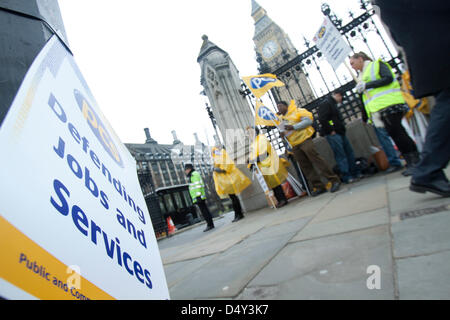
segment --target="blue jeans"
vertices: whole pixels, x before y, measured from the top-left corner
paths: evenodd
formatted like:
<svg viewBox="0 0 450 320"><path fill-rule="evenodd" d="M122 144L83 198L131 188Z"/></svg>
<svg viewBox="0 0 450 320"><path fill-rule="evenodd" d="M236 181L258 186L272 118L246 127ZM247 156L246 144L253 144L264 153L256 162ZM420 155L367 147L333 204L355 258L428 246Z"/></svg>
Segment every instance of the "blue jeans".
<svg viewBox="0 0 450 320"><path fill-rule="evenodd" d="M450 157L450 131L449 127L450 121L450 89L446 89L435 95L436 103L432 110L430 120L428 126L424 148L422 152L421 162L413 169L413 180L417 183L429 183L438 180L448 180L443 170L448 164Z"/></svg>
<svg viewBox="0 0 450 320"><path fill-rule="evenodd" d="M374 125L375 132L381 145L381 146L385 153L389 162L390 166L396 167L400 167L403 165L402 164L397 154L396 150L395 150L391 141L388 133L385 128L379 127L375 127Z"/></svg>
<svg viewBox="0 0 450 320"><path fill-rule="evenodd" d="M326 138L330 146L334 153L335 159L338 167L341 173L342 182L346 183L352 178L359 176L361 173L357 166L356 166L354 154L352 147L348 139L345 135L337 134L333 135L327 135Z"/></svg>

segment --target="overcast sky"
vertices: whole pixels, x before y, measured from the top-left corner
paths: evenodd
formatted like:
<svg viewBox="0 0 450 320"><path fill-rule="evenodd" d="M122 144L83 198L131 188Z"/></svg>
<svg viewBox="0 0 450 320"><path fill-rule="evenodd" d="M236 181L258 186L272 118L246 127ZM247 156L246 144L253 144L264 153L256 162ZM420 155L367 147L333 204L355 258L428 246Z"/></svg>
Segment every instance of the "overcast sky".
<svg viewBox="0 0 450 320"><path fill-rule="evenodd" d="M209 39L228 53L242 76L258 74L253 41L254 21L251 15L251 0L177 0L169 1L135 0L58 0L69 43L75 59L102 111L123 143L145 143L144 127L148 127L152 137L160 143L171 144L173 140L171 131L176 130L179 139L186 144L194 144L193 132L197 132L201 141L207 143L205 129L212 144L213 129L205 109L206 97L199 95L203 88L200 84L200 67L196 61L201 47L203 34L208 35ZM288 34L299 53L305 51L303 36L311 40L323 21L320 0L258 0L259 4L266 9L268 16ZM350 21L348 10L360 15L359 0L328 0L329 7L346 23Z"/></svg>

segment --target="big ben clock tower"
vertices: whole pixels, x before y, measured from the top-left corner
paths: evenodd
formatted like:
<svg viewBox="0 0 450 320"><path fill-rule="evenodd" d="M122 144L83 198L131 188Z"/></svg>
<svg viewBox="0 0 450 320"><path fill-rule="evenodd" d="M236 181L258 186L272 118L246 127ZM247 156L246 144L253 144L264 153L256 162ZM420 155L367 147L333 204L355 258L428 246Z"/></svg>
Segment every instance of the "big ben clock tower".
<svg viewBox="0 0 450 320"><path fill-rule="evenodd" d="M275 23L268 16L266 10L259 5L255 0L252 0L252 16L255 22L255 31L253 39L259 63L267 73L272 73L290 60L297 56L297 51L287 34ZM314 96L303 71L301 70L296 73L291 73L289 78L279 79L287 85L284 87L275 88L276 94L277 100L284 100L288 102L294 99L299 107L314 99Z"/></svg>

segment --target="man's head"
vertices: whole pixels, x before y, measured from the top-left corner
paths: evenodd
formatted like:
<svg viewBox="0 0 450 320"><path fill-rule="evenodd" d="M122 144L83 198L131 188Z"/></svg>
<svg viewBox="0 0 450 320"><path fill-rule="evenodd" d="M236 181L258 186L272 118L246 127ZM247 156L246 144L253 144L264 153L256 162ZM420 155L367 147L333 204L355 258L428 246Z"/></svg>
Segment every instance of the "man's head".
<svg viewBox="0 0 450 320"><path fill-rule="evenodd" d="M288 110L288 106L287 102L283 101L279 101L277 105L278 111L283 115L285 115L286 114Z"/></svg>
<svg viewBox="0 0 450 320"><path fill-rule="evenodd" d="M363 70L365 61L372 61L372 59L365 53L361 51L361 52L356 53L352 56L350 58L350 64L354 70L358 71L362 71Z"/></svg>
<svg viewBox="0 0 450 320"><path fill-rule="evenodd" d="M189 164L185 164L184 170L185 168L185 174L187 175L194 169L192 164L188 163Z"/></svg>
<svg viewBox="0 0 450 320"><path fill-rule="evenodd" d="M336 91L332 93L332 96L334 100L338 103L342 103L343 98L341 92L337 91Z"/></svg>

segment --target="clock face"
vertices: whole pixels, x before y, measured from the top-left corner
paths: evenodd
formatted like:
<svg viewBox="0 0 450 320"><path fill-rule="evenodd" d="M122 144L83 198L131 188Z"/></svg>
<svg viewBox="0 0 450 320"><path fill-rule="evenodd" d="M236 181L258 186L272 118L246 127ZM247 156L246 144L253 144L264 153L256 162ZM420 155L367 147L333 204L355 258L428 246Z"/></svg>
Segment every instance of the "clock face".
<svg viewBox="0 0 450 320"><path fill-rule="evenodd" d="M278 45L275 41L271 40L267 41L262 48L262 54L264 58L271 58L277 53L278 49Z"/></svg>

